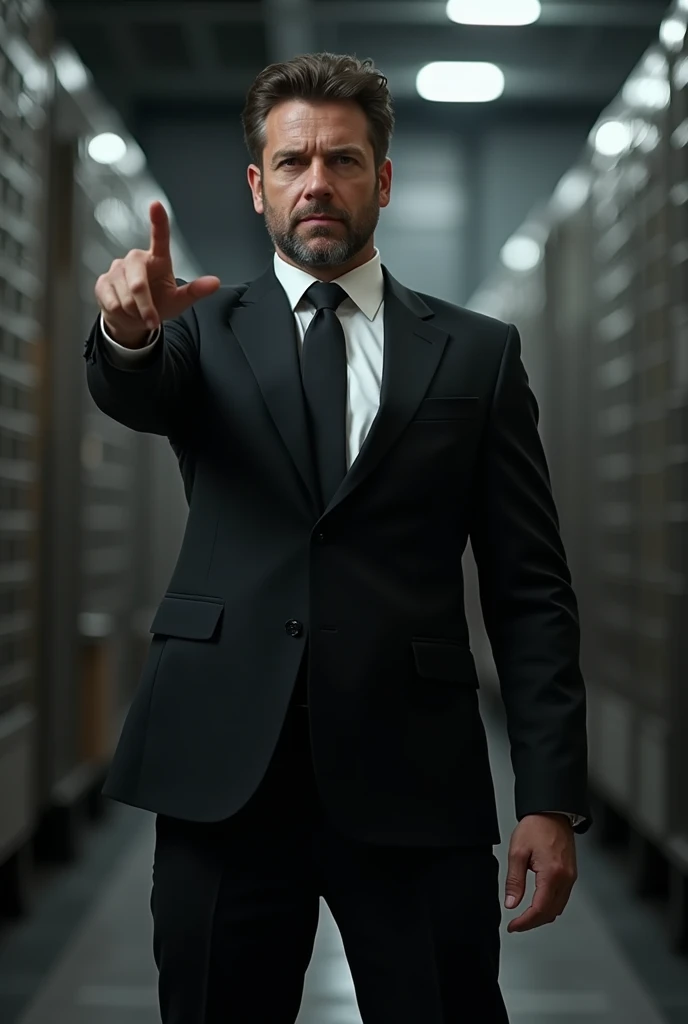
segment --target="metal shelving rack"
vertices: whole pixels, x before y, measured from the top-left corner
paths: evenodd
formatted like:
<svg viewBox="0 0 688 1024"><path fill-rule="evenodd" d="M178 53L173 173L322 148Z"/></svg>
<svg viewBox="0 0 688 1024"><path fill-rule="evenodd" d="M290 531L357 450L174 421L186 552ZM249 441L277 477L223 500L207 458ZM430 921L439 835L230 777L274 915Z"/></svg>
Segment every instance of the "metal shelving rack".
<svg viewBox="0 0 688 1024"><path fill-rule="evenodd" d="M48 70L31 44L40 36L41 10L39 5L10 1L0 5L0 793L4 794L0 822L0 900L5 911L18 912L22 887L19 882L26 869L23 846L34 822L35 688L37 629L36 598L39 553L36 534L38 517L39 455L37 442L39 415L39 369L37 355L40 339L41 263L40 235L42 184L45 171L44 101Z"/></svg>

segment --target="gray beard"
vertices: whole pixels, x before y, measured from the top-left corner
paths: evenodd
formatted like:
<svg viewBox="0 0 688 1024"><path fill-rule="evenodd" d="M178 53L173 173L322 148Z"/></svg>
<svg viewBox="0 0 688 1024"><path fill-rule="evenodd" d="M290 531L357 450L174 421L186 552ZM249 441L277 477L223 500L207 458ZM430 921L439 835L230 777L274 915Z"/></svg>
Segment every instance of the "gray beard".
<svg viewBox="0 0 688 1024"><path fill-rule="evenodd" d="M335 267L346 264L358 254L367 243L370 235L354 234L342 239L334 239L326 227L313 229L307 241L301 238L296 231L281 231L273 229L267 221L267 228L274 245L280 249L287 257L300 266L317 268L322 267ZM320 245L313 244L313 240L320 237L327 241Z"/></svg>
<svg viewBox="0 0 688 1024"><path fill-rule="evenodd" d="M265 222L268 233L274 245L297 266L315 268L343 266L353 259L368 243L376 230L380 215L376 192L369 208L363 216L363 222L353 228L346 222L346 238L334 238L326 225L311 228L308 240L304 240L294 228L285 229L276 223L269 203L265 204ZM313 239L323 238L322 244L313 244Z"/></svg>

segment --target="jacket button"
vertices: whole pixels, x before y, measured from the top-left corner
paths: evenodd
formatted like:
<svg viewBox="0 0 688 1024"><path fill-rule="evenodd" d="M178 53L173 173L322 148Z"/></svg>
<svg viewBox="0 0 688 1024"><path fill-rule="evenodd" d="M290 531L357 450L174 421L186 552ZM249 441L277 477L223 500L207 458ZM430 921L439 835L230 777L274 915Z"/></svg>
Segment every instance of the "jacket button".
<svg viewBox="0 0 688 1024"><path fill-rule="evenodd" d="M316 535L316 540L320 543L324 543L325 539L325 534L321 532Z"/></svg>
<svg viewBox="0 0 688 1024"><path fill-rule="evenodd" d="M303 624L297 620L290 620L285 623L285 630L287 634L293 637L299 637L303 631Z"/></svg>

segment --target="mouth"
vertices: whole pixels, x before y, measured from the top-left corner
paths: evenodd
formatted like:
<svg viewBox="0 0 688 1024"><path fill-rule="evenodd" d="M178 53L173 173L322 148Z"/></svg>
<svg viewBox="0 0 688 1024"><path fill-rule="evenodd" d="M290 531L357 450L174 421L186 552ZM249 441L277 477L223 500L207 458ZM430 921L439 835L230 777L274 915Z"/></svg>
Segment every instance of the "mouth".
<svg viewBox="0 0 688 1024"><path fill-rule="evenodd" d="M338 218L323 216L313 216L304 218L298 223L311 224L332 224L341 222Z"/></svg>

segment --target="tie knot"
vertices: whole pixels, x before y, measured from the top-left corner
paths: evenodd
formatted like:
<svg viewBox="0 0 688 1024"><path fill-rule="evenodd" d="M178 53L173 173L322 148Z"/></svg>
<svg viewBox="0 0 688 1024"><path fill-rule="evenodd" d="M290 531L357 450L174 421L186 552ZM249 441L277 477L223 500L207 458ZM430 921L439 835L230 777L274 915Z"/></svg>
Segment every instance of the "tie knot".
<svg viewBox="0 0 688 1024"><path fill-rule="evenodd" d="M322 309L327 309L336 310L343 300L347 297L347 293L337 283L317 282L308 288L305 294L306 297L318 311Z"/></svg>

